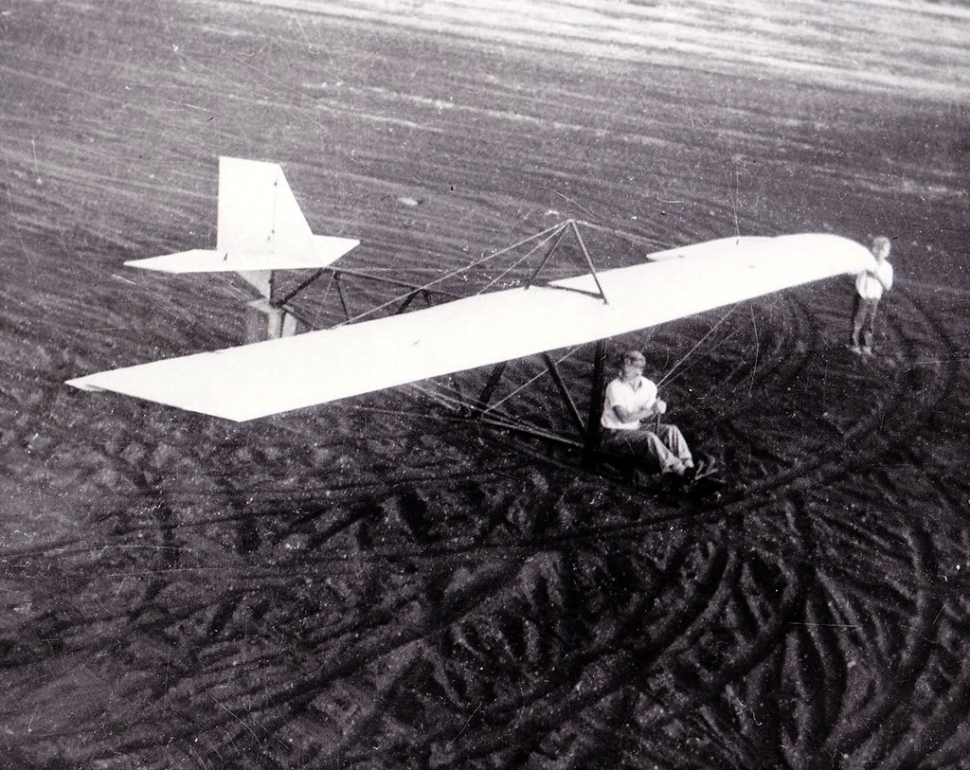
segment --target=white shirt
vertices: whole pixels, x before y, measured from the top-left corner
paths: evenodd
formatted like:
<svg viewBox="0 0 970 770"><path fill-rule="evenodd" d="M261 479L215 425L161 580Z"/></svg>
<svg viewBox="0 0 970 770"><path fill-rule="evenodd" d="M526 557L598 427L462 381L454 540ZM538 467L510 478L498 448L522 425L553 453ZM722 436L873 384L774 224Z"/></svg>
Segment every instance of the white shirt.
<svg viewBox="0 0 970 770"><path fill-rule="evenodd" d="M642 376L638 376L633 385L628 384L618 377L610 382L606 389L601 425L606 428L614 430L632 430L640 427L640 421L623 422L614 409L617 405L625 407L629 412L635 412L653 405L657 398L657 386L650 380Z"/></svg>
<svg viewBox="0 0 970 770"><path fill-rule="evenodd" d="M884 290L892 288L893 278L893 269L891 264L885 259L876 263L875 270L868 270L859 274L856 279L856 288L859 295L864 299L877 300L881 298Z"/></svg>

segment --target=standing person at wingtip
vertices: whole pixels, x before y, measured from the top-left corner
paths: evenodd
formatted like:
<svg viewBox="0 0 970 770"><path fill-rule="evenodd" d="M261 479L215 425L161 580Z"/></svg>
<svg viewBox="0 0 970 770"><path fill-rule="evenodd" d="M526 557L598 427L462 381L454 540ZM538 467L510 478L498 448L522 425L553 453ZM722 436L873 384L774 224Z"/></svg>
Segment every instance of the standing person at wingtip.
<svg viewBox="0 0 970 770"><path fill-rule="evenodd" d="M893 268L888 259L891 249L891 240L883 235L873 239L871 250L874 257L874 265L856 276L856 302L853 316L851 340L849 347L853 353L873 354L874 326L878 304L884 292L892 289L893 279Z"/></svg>
<svg viewBox="0 0 970 770"><path fill-rule="evenodd" d="M647 360L639 350L629 350L622 357L619 376L610 382L606 388L601 426L604 430L602 444L605 448L622 451L644 459L651 470L688 478L698 472L685 439L677 426L654 424L653 418L666 413L666 403L657 397L658 391L656 384L642 375Z"/></svg>

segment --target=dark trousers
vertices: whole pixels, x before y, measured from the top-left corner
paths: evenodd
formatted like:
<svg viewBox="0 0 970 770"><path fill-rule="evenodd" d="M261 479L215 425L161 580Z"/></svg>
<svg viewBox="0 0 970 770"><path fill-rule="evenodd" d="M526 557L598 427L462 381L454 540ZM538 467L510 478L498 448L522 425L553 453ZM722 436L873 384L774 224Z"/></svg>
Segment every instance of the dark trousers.
<svg viewBox="0 0 970 770"><path fill-rule="evenodd" d="M875 322L879 299L866 299L856 294L856 302L853 317L851 343L855 346L859 346L861 338L861 344L866 347L871 347L873 342Z"/></svg>
<svg viewBox="0 0 970 770"><path fill-rule="evenodd" d="M672 425L658 425L656 429L614 430L604 429L602 439L602 447L609 450L625 453L644 460L644 465L651 470L665 472L681 464L693 465L693 460L687 443L679 429Z"/></svg>

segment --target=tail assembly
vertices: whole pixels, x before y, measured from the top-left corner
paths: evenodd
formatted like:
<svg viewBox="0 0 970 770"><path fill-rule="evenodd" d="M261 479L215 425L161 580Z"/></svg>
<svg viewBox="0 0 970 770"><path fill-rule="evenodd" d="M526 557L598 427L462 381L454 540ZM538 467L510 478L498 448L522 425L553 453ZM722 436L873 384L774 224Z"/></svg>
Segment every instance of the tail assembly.
<svg viewBox="0 0 970 770"><path fill-rule="evenodd" d="M215 250L197 249L159 257L125 262L129 266L172 273L215 272L238 272L260 290L269 279L269 272L274 270L323 268L331 264L359 244L359 240L313 235L307 222L278 164L221 156L219 166L217 246Z"/></svg>

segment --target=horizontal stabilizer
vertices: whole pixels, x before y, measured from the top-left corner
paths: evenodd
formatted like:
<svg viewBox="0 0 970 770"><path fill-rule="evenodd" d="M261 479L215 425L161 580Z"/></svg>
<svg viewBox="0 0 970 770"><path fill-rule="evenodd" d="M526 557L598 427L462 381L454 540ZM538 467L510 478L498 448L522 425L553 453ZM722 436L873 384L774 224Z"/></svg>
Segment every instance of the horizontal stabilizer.
<svg viewBox="0 0 970 770"><path fill-rule="evenodd" d="M357 246L360 240L326 236L311 236L312 251L273 253L262 251L248 251L241 249L226 251L197 249L163 256L125 262L127 266L170 273L233 272L257 270L304 269L326 267Z"/></svg>
<svg viewBox="0 0 970 770"><path fill-rule="evenodd" d="M830 234L810 234L769 238L732 238L682 248L658 261L597 273L607 303L585 292L597 290L590 274L541 286L482 294L411 312L280 339L109 371L73 380L68 383L81 389L112 391L226 419L244 421L434 377L628 333L823 278L860 271L873 262L869 250L856 242Z"/></svg>

